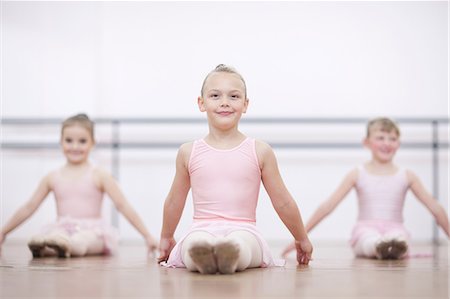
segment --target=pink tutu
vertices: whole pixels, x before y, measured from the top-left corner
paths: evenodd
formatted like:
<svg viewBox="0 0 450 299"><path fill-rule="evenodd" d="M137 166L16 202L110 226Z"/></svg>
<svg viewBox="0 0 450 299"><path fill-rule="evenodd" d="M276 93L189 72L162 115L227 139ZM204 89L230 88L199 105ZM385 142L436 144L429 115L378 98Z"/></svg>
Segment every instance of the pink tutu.
<svg viewBox="0 0 450 299"><path fill-rule="evenodd" d="M285 262L284 260L274 260L272 256L268 245L257 229L255 224L246 222L218 221L197 221L193 223L189 231L175 246L170 254L168 261L160 264L166 267L179 268L185 268L182 258L181 250L183 241L190 233L200 231L208 232L209 233L216 237L223 237L235 231L247 231L251 233L255 236L259 243L263 254L261 267L284 266Z"/></svg>
<svg viewBox="0 0 450 299"><path fill-rule="evenodd" d="M47 225L42 229L42 233L46 234L57 231L65 233L71 236L78 232L86 230L94 232L98 237L103 239L104 243L104 254L113 254L117 251L118 245L118 233L116 229L110 225L106 224L101 218L73 218L65 216L58 218L57 222Z"/></svg>
<svg viewBox="0 0 450 299"><path fill-rule="evenodd" d="M383 236L387 234L397 234L402 236L406 239L409 239L410 235L401 222L396 222L381 220L361 220L356 223L353 229L351 238L350 242L353 247L356 244L358 240L366 234L375 232Z"/></svg>

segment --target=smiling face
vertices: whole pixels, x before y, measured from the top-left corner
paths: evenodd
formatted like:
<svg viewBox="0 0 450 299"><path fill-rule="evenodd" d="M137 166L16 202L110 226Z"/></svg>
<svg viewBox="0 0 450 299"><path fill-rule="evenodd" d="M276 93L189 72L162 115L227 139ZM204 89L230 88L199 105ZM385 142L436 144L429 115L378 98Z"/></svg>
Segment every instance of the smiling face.
<svg viewBox="0 0 450 299"><path fill-rule="evenodd" d="M238 123L243 113L246 112L248 105L248 99L246 98L245 85L238 75L226 72L213 72L208 77L205 82L202 96L198 98L198 103L200 111L207 113L208 118L208 122L211 126L226 130L233 128L237 128Z"/></svg>
<svg viewBox="0 0 450 299"><path fill-rule="evenodd" d="M369 148L372 153L372 158L378 162L383 163L388 163L392 161L400 145L399 136L395 130L388 131L375 127L370 130L368 137L364 141L364 145Z"/></svg>
<svg viewBox="0 0 450 299"><path fill-rule="evenodd" d="M63 129L61 139L61 146L64 154L68 162L72 164L80 164L84 163L88 160L89 154L94 145L94 141L92 136L89 130L81 125L73 124L74 125L67 126Z"/></svg>

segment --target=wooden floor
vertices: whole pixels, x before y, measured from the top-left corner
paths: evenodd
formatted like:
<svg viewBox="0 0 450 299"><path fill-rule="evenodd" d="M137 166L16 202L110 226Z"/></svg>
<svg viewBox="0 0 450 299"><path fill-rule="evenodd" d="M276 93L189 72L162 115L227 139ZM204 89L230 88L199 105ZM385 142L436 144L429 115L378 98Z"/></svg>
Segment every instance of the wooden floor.
<svg viewBox="0 0 450 299"><path fill-rule="evenodd" d="M413 258L400 261L385 261L354 259L348 246L324 246L316 245L314 259L308 267L297 266L293 256L288 259L285 267L262 269L253 269L232 275L202 275L188 272L184 269L168 269L157 265L154 259L146 258L144 246L121 246L119 254L114 257L93 257L64 259L52 258L32 259L25 245L11 245L7 243L3 247L2 255L0 259L0 298L187 298L373 298L427 298L449 298L448 248L442 245L438 247L426 246L416 247L415 252L430 253L432 257ZM273 248L273 252L278 253L281 248Z"/></svg>

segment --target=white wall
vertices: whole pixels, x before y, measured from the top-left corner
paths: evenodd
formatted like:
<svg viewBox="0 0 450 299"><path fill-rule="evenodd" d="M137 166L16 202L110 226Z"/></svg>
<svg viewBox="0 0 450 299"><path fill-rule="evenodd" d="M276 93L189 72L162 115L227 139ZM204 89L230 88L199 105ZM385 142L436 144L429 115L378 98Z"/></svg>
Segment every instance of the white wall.
<svg viewBox="0 0 450 299"><path fill-rule="evenodd" d="M448 6L447 2L206 2L30 2L2 1L2 117L64 117L84 110L93 117L202 117L195 104L203 78L218 63L234 65L247 81L251 108L245 117L339 117L354 116L367 118L380 115L411 117L446 117L448 112ZM365 150L277 150L280 169L306 220L319 202L327 197L346 172L369 157ZM173 177L175 154L175 150L122 150L120 181L125 193L144 218L152 233L159 235L162 205ZM17 151L3 150L2 155L1 217L3 222L28 198L42 175L61 164L64 159L58 151ZM345 127L280 126L272 127L246 125L241 127L247 134L269 141L360 140L364 131L363 126ZM340 240L347 239L357 213L352 193L335 213L312 233L313 239ZM206 126L194 125L185 127L130 127L122 134L131 140L175 140L180 142L204 136ZM430 240L432 217L409 195L405 211L406 225L418 240ZM400 150L397 163L416 171L431 191L431 153L425 150ZM259 225L269 239L288 239L288 234L272 209L266 195L262 192L258 212ZM3 140L58 141L58 128L48 126L36 132L34 128L12 128L3 126ZM10 239L23 239L42 224L54 219L54 205L49 199L38 213L11 235ZM441 177L439 198L448 205L448 154L442 153L440 162ZM430 140L429 129L419 126L403 126L404 140ZM97 150L92 158L107 169L110 165L110 153L105 150ZM120 226L123 239L138 239L137 235L121 217ZM181 224L184 228L190 221L192 207L188 204ZM108 128L99 128L98 139L108 140ZM448 130L443 130L441 138L448 140Z"/></svg>

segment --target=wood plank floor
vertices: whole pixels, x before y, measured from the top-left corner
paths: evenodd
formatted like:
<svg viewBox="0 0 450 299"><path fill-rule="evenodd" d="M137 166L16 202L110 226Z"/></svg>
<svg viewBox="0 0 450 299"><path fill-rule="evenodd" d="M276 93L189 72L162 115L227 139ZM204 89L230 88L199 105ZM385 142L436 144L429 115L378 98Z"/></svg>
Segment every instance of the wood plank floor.
<svg viewBox="0 0 450 299"><path fill-rule="evenodd" d="M293 256L288 258L286 266L266 269L253 269L232 275L202 275L189 272L184 269L168 269L157 265L154 259L146 257L144 246L121 245L118 256L110 257L94 257L63 259L53 258L32 259L25 244L11 244L5 243L0 260L0 298L186 298L345 298L349 299L356 298L448 298L449 293L448 258L448 247L443 245L437 247L429 246L414 247L416 252L433 254L433 256L395 261L383 261L359 259L353 258L350 248L346 246L321 246L316 244L314 258L309 266L297 266ZM274 253L280 252L280 248L273 248Z"/></svg>

